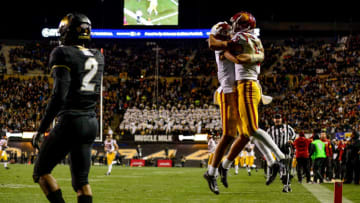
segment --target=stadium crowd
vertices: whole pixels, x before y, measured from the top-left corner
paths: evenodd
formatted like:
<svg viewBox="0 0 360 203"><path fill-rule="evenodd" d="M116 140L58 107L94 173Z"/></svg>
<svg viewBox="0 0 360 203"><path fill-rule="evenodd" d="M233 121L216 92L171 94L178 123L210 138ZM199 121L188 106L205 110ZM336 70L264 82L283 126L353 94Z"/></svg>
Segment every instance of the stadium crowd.
<svg viewBox="0 0 360 203"><path fill-rule="evenodd" d="M119 126L114 129L116 134L123 135L148 134L191 134L205 132L215 133L222 131L219 110L213 104L213 93L217 87L215 58L204 42L188 45L160 45L159 56L159 84L156 83L156 56L153 43L145 43L137 47L117 44L105 45L104 53L106 60L103 98L104 102L104 122L106 130L113 122ZM331 168L330 172L324 172L326 178L342 178L351 173L344 171L351 168L356 172L359 162L359 138L355 132L351 139L341 140L335 138L335 133L353 131L354 126L359 126L358 120L360 105L359 75L360 71L360 40L358 36L349 36L333 42L294 40L280 44L265 40L266 60L262 66L263 70L271 70L266 74L262 74L259 79L264 93L275 97L271 105L261 106L259 122L262 128L267 129L272 123L273 113L281 113L286 122L292 125L297 133L302 132L312 133L316 128L322 128L327 137L321 139L327 143L327 155ZM7 76L0 74L0 126L5 132L36 131L47 100L51 92L51 81L45 76L27 76L25 80L17 76ZM49 74L48 57L53 46L36 43L12 49L9 53L10 65L15 72L24 75L29 71L37 69ZM6 66L5 57L0 53L0 68ZM358 175L353 178L358 183Z"/></svg>

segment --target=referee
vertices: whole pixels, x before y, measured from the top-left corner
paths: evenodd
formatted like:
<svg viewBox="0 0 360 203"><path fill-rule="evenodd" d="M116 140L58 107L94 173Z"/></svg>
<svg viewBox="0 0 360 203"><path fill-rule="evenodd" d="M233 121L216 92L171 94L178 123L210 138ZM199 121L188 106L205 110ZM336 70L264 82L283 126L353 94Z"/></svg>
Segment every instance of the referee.
<svg viewBox="0 0 360 203"><path fill-rule="evenodd" d="M275 143L279 148L285 155L287 157L283 161L284 168L283 166L280 172L282 182L284 186L282 191L285 192L290 192L292 191L290 181L290 171L292 159L292 151L291 144L294 140L296 136L296 135L293 129L290 125L282 123L282 119L281 114L276 114L273 120L274 121L274 125L270 127L267 131L267 133L271 136Z"/></svg>

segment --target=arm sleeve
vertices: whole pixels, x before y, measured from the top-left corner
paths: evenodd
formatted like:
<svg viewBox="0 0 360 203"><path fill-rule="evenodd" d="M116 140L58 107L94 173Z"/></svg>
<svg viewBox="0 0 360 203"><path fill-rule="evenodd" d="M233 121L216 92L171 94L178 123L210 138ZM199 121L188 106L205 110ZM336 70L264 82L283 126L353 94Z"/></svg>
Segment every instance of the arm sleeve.
<svg viewBox="0 0 360 203"><path fill-rule="evenodd" d="M43 133L45 132L59 111L64 102L69 90L71 79L69 68L65 65L55 63L58 61L63 63L62 57L56 49L52 52L50 59L50 65L52 65L52 74L54 78L54 83L51 97L49 102L46 107L44 115L42 119L39 127L38 132Z"/></svg>

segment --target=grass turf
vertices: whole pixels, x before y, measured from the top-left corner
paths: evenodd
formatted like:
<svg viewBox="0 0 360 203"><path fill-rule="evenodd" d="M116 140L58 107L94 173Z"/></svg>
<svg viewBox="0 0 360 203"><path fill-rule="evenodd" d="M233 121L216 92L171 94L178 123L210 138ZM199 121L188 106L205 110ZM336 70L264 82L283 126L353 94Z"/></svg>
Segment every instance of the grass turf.
<svg viewBox="0 0 360 203"><path fill-rule="evenodd" d="M266 187L262 169L258 172L253 171L252 176L248 176L245 170L241 170L238 176L233 175L233 170L230 171L229 183L230 187L227 189L223 187L219 181L221 195L216 195L209 191L206 181L201 177L206 169L196 168L159 168L151 167L135 168L114 166L111 176L105 176L107 166L92 166L89 178L94 195L94 202L195 202L262 202L267 203L274 202L318 202L314 196L295 180L292 183L293 193L281 193L282 187L280 180L276 180L272 185ZM11 169L7 171L0 166L0 202L12 203L15 202L47 202L46 197L42 193L38 185L34 184L31 177L33 166L16 164L17 165L10 165ZM75 194L71 186L71 179L68 165L58 165L52 173L62 188L64 198L66 202L76 202ZM343 194L349 199L359 203L359 188L354 185L344 185Z"/></svg>
<svg viewBox="0 0 360 203"><path fill-rule="evenodd" d="M143 14L142 17L143 18L147 20L149 17L152 21L153 20L169 15L178 11L178 7L172 2L169 0L158 0L158 5L157 7L158 15L155 15L154 10L150 16L147 11L147 10L149 6L149 1L145 0L138 1L134 0L125 0L125 8L135 13L136 13L137 10L141 10ZM157 25L177 25L178 23L178 15L173 15L175 16L168 17L161 20L156 21L152 24ZM127 21L129 25L137 25L136 20L125 14L126 16Z"/></svg>

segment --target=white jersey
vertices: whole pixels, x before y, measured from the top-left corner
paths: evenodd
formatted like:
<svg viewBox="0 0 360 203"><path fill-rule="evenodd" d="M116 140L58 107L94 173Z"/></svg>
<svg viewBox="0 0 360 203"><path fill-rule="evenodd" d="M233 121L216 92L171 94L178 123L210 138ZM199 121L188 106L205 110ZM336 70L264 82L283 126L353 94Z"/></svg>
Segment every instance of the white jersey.
<svg viewBox="0 0 360 203"><path fill-rule="evenodd" d="M220 88L218 90L219 92L223 91L225 93L230 93L234 92L235 78L235 64L232 62L226 59L222 60L220 60L220 55L225 51L221 50L216 50L215 52L215 56L218 69L217 75L220 84ZM213 26L210 32L210 34L214 35L214 37L217 33L217 26L223 22L219 22L219 23Z"/></svg>
<svg viewBox="0 0 360 203"><path fill-rule="evenodd" d="M243 50L242 49L242 53L249 54L258 54L263 53L263 47L260 39L254 34L250 32L238 32L233 36L232 41L233 41L242 46ZM235 64L235 79L238 80L245 80L243 79L252 80L257 80L260 73L260 63L254 63L250 64ZM238 54L240 53L235 53Z"/></svg>
<svg viewBox="0 0 360 203"><path fill-rule="evenodd" d="M116 140L112 139L110 141L106 140L104 142L106 152L113 152L115 150Z"/></svg>
<svg viewBox="0 0 360 203"><path fill-rule="evenodd" d="M210 139L208 142L208 152L210 153L214 153L216 148L216 141L215 143L214 139Z"/></svg>
<svg viewBox="0 0 360 203"><path fill-rule="evenodd" d="M255 149L255 144L253 144L249 142L245 147L245 148L247 152L247 156L255 156L254 147Z"/></svg>
<svg viewBox="0 0 360 203"><path fill-rule="evenodd" d="M0 142L0 151L2 151L5 147L7 144L7 140L5 139L1 139Z"/></svg>

